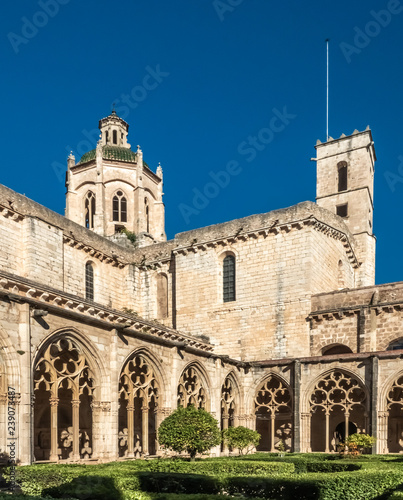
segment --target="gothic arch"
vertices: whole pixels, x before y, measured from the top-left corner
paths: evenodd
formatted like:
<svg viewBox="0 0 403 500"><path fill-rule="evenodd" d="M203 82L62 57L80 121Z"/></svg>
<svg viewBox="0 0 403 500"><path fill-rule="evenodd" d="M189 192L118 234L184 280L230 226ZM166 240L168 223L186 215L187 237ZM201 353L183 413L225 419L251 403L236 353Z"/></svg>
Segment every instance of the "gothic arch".
<svg viewBox="0 0 403 500"><path fill-rule="evenodd" d="M210 411L211 406L211 402L209 398L211 385L209 378L204 368L197 362L189 362L182 371L177 388L177 396L178 406L186 407L190 405Z"/></svg>
<svg viewBox="0 0 403 500"><path fill-rule="evenodd" d="M34 452L36 460L49 460L70 459L76 460L92 457L95 438L93 416L94 405L100 396L101 372L105 373L100 364L98 357L85 338L75 329L64 328L47 336L38 348L35 354L32 368L33 372L33 387L35 396L34 419Z"/></svg>
<svg viewBox="0 0 403 500"><path fill-rule="evenodd" d="M84 181L78 185L77 184L76 191L82 190L81 189L82 187L87 186L87 191L83 192L82 194L82 198L84 201L85 195L86 195L88 190L92 190L95 186L95 182L94 182L86 180Z"/></svg>
<svg viewBox="0 0 403 500"><path fill-rule="evenodd" d="M0 450L6 450L7 444L7 421L8 390L9 386L15 389L16 396L15 400L18 405L21 389L20 360L21 356L17 354L15 346L11 340L6 330L0 326Z"/></svg>
<svg viewBox="0 0 403 500"><path fill-rule="evenodd" d="M240 409L241 405L240 400L240 391L239 382L233 371L230 371L225 377L221 386L220 403L220 422L221 430L225 430L229 427L235 427L238 425ZM223 451L227 448L224 442L222 446Z"/></svg>
<svg viewBox="0 0 403 500"><path fill-rule="evenodd" d="M403 452L403 370L395 373L388 378L383 385L380 391L378 419L378 441L377 445L379 453L399 453Z"/></svg>
<svg viewBox="0 0 403 500"><path fill-rule="evenodd" d="M9 384L19 392L20 388L20 382L21 378L20 369L19 356L16 351L15 346L11 340L5 329L0 326L0 352L4 365L4 369L7 376L7 383Z"/></svg>
<svg viewBox="0 0 403 500"><path fill-rule="evenodd" d="M146 195L145 197L150 199L148 200L151 201L154 203L156 200L156 198L154 194L149 188L145 187L143 190Z"/></svg>
<svg viewBox="0 0 403 500"><path fill-rule="evenodd" d="M32 370L34 370L40 356L50 343L60 338L69 338L78 344L79 344L88 360L91 369L94 374L97 381L95 389L95 395L97 399L101 399L102 396L108 396L108 394L104 394L102 388L108 384L109 379L108 372L101 358L99 351L91 341L79 330L72 326L70 327L65 327L55 330L42 339L41 343L37 347L33 357Z"/></svg>
<svg viewBox="0 0 403 500"><path fill-rule="evenodd" d="M292 392L288 383L281 376L276 373L270 372L256 385L257 389L254 396L254 410L256 417L256 429L261 435L261 440L257 450L274 452L280 441L285 445L286 449L290 450L292 446L292 413L293 405Z"/></svg>
<svg viewBox="0 0 403 500"><path fill-rule="evenodd" d="M381 343L377 345L377 350L381 351L388 350L388 348L391 344L400 340L402 340L403 342L403 336L400 334L396 334L396 332L392 332L390 333L384 338L383 338Z"/></svg>
<svg viewBox="0 0 403 500"><path fill-rule="evenodd" d="M149 351L143 348L135 350L126 359L120 372L119 383L119 456L130 458L149 455L155 455L158 449L156 430L158 426L160 413L162 388L167 387L166 378L155 359Z"/></svg>
<svg viewBox="0 0 403 500"><path fill-rule="evenodd" d="M349 344L348 340L344 334L340 335L341 334L333 334L332 337L317 343L315 351L312 355L322 356L324 351L334 346L344 346L349 349L353 354L354 348Z"/></svg>
<svg viewBox="0 0 403 500"><path fill-rule="evenodd" d="M170 386L170 381L163 367L163 360L159 359L148 347L139 347L129 353L123 361L121 365L120 374L122 370L127 363L133 356L140 355L147 358L153 369L155 373L159 383L161 387L165 388ZM164 392L164 397L162 401L161 400L161 405L167 405L168 402L167 397Z"/></svg>
<svg viewBox="0 0 403 500"><path fill-rule="evenodd" d="M336 342L338 343L330 343L325 345L321 350L321 354L322 356L340 354L353 353L353 352L350 347L345 344Z"/></svg>
<svg viewBox="0 0 403 500"><path fill-rule="evenodd" d="M106 188L108 184L114 183L118 183L118 186L111 191L112 197L115 192L119 190L121 185L124 185L129 187L132 188L132 191L128 190L128 191L132 192L136 190L136 186L132 183L127 180L128 179L116 178L111 178L105 181L105 186Z"/></svg>
<svg viewBox="0 0 403 500"><path fill-rule="evenodd" d="M345 439L348 435L355 432L367 432L369 428L369 391L359 375L343 368L336 367L328 370L319 375L309 386L305 392L303 400L302 411L304 448L308 451L318 451L323 452L337 451L337 444Z"/></svg>

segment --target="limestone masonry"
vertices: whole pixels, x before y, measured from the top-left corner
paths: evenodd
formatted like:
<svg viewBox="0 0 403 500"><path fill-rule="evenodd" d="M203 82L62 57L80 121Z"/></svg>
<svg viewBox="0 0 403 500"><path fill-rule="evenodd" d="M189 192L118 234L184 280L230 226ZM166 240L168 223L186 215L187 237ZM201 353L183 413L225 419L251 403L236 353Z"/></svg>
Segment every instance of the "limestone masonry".
<svg viewBox="0 0 403 500"><path fill-rule="evenodd" d="M69 155L66 180L66 213L64 217L0 185L0 451L6 451L11 438L15 442L17 459L24 464L39 461L112 460L163 454L155 437L159 423L179 405L192 404L209 410L223 427L242 425L258 430L263 435L258 449L275 451L281 440L288 451L336 451L337 444L353 432L366 432L378 437L374 452L403 452L403 337L401 331L403 316L403 283L375 285L375 238L373 232L373 184L376 155L370 129L317 144L317 203L307 201L287 208L177 234L173 240L166 241L164 225L163 174L160 165L155 172L145 163L140 146L133 150L127 141L129 125L114 113L99 121L100 137L97 147L78 160ZM15 412L15 429L7 425L10 409ZM225 447L212 450L213 455L229 453Z"/></svg>

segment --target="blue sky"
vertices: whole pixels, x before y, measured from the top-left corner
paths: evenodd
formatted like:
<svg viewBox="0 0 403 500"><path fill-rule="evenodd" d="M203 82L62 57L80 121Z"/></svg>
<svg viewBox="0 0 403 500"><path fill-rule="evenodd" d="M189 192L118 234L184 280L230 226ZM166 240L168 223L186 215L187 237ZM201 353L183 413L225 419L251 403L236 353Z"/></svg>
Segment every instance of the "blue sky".
<svg viewBox="0 0 403 500"><path fill-rule="evenodd" d="M315 148L316 139L325 140L326 64L325 38L330 38L330 105L329 134L335 138L371 126L378 158L376 166L374 231L377 237L377 283L403 280L401 215L403 196L403 123L401 119L403 100L403 1L342 0L335 2L324 0L274 2L267 0L147 0L121 0L114 2L103 0L21 0L4 4L0 21L2 110L1 133L2 164L0 182L62 214L65 206L64 171L68 150L73 149L77 158L86 150L94 147L98 120L109 114L114 101L119 114L130 124L129 141L134 149L140 143L147 163L155 170L159 161L163 167L167 234L170 239L175 233L315 199ZM284 126L270 134L271 120L280 113ZM195 193L207 190L210 197L194 205ZM249 138L260 134L266 142L248 146ZM210 186L214 177L222 180L218 191ZM228 175L218 174L227 169Z"/></svg>

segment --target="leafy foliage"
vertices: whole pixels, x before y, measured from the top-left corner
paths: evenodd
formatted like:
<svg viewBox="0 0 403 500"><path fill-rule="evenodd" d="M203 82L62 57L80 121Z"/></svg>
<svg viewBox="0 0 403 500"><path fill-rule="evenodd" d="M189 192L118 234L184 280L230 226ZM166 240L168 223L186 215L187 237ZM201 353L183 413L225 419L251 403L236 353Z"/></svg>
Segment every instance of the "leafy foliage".
<svg viewBox="0 0 403 500"><path fill-rule="evenodd" d="M259 433L243 426L236 427L230 427L222 432L224 440L230 448L237 448L240 455L248 454L250 452L258 445L261 437Z"/></svg>
<svg viewBox="0 0 403 500"><path fill-rule="evenodd" d="M345 442L339 444L341 454L346 447L348 455L357 455L361 454L364 450L372 447L376 441L376 438L372 436L367 434L362 434L356 433L348 436Z"/></svg>
<svg viewBox="0 0 403 500"><path fill-rule="evenodd" d="M186 408L180 407L176 410L162 422L158 430L158 440L160 444L177 452L186 451L190 456L193 461L197 453L203 453L221 443L221 435L218 426L218 421L213 418L211 414L204 410L190 406Z"/></svg>
<svg viewBox="0 0 403 500"><path fill-rule="evenodd" d="M278 454L259 453L252 455L205 459L192 462L182 459L166 459L123 461L95 465L73 464L58 465L52 464L17 467L17 481L27 496L12 496L17 499L38 500L56 498L75 500L115 499L128 500L218 500L230 495L239 499L254 498L268 498L275 500L366 500L403 498L401 489L403 484L403 461L401 455L378 456L374 455L363 455L352 461L341 459L336 454L301 454L289 453L281 460Z"/></svg>
<svg viewBox="0 0 403 500"><path fill-rule="evenodd" d="M119 232L125 234L128 239L133 245L137 245L137 237L136 233L133 232L128 230L125 228L121 228Z"/></svg>

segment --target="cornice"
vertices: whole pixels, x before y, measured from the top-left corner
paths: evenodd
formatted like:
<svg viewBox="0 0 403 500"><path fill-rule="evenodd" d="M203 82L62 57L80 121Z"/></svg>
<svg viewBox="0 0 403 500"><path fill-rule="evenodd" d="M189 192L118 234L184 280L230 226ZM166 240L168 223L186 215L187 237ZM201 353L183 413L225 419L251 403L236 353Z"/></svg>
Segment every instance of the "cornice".
<svg viewBox="0 0 403 500"><path fill-rule="evenodd" d="M190 348L211 353L214 349L213 345L158 323L150 321L113 309L105 307L100 304L88 301L83 298L54 289L24 278L0 271L0 293L4 296L8 296L11 301L23 303L27 302L35 307L67 316L72 314L79 315L82 321L93 321L101 322L104 327L121 330L128 333L132 330L149 339L153 338L172 343L177 347Z"/></svg>
<svg viewBox="0 0 403 500"><path fill-rule="evenodd" d="M186 255L189 253L195 253L220 246L225 247L233 243L240 241L246 241L250 239L257 239L260 237L267 238L270 234L289 233L292 231L300 230L308 226L312 227L316 231L326 235L331 238L341 241L346 251L347 256L352 266L355 268L359 267L359 264L347 234L319 220L314 215L307 218L285 223L275 223L270 226L263 227L244 232L239 232L233 235L201 242L198 242L196 239L190 244L177 247L172 251L174 255Z"/></svg>

